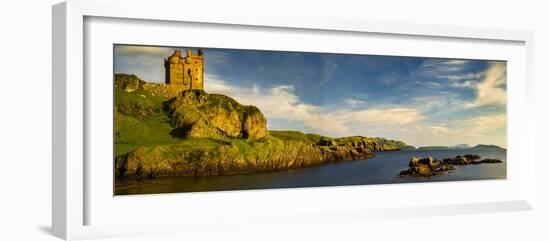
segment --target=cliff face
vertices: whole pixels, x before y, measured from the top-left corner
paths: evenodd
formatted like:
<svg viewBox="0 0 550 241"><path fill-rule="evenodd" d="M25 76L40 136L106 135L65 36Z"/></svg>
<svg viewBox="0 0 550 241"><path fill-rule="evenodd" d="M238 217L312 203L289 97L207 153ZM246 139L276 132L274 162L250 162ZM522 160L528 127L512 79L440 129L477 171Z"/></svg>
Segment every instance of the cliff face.
<svg viewBox="0 0 550 241"><path fill-rule="evenodd" d="M212 140L203 140L193 143L188 139L181 144L168 146L142 147L116 158L115 176L119 177L138 178L147 178L173 176L202 176L273 171L321 165L326 163L366 159L374 156L368 149L342 146L326 149L302 142L294 141L286 141L269 136L258 141L252 142L240 139L226 141Z"/></svg>
<svg viewBox="0 0 550 241"><path fill-rule="evenodd" d="M181 95L170 100L166 104L166 108L172 121L172 125L176 128L175 133L181 137L197 137L220 138L224 137L243 138L250 140L256 140L267 136L266 119L256 106L245 106L240 104L233 99L224 95L208 94L201 90L186 90Z"/></svg>
<svg viewBox="0 0 550 241"><path fill-rule="evenodd" d="M324 163L366 159L374 156L373 152L405 149L409 146L402 142L390 140L357 136L340 138L332 138L314 134L306 134L296 131L267 131L265 118L257 107L243 105L228 96L207 93L201 90L189 90L183 91L171 85L148 83L132 75L116 74L115 79L115 177L120 178L147 178L171 176L201 176L272 171L326 164Z"/></svg>

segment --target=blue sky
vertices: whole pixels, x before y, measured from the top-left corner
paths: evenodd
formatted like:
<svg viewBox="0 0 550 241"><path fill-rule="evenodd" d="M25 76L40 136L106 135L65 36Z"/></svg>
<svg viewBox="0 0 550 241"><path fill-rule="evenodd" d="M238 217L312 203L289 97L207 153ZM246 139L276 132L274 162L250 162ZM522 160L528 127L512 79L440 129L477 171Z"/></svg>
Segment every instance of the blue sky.
<svg viewBox="0 0 550 241"><path fill-rule="evenodd" d="M470 144L495 144L506 147L506 63L501 61L446 59L411 57L288 52L220 49L204 49L205 59L205 92L230 95L244 105L257 105L268 118L268 128L280 130L298 130L310 133L317 133L335 137L352 135L377 136L401 140L416 146ZM115 72L135 74L146 81L164 83L163 59L173 53L176 48L143 46L131 46L115 45Z"/></svg>

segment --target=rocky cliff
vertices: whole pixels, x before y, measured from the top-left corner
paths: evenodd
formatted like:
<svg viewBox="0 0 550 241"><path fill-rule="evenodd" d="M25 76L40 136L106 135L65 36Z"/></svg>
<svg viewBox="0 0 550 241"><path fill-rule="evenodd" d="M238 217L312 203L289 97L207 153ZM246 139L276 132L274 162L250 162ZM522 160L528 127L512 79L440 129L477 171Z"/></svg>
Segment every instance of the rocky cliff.
<svg viewBox="0 0 550 241"><path fill-rule="evenodd" d="M117 177L144 178L171 176L200 176L230 174L272 171L321 165L326 163L353 160L366 159L374 155L365 149L353 149L346 147L338 147L331 149L323 149L303 142L285 141L269 136L258 141L252 142L241 140L219 141L201 140L197 144L183 143L179 145L146 147L140 147L128 153L116 158L115 174Z"/></svg>
<svg viewBox="0 0 550 241"><path fill-rule="evenodd" d="M254 106L245 106L240 104L232 98L223 95L213 94L208 94L201 90L189 90L182 92L180 96L171 99L164 104L175 129L174 133L181 137L196 137L219 138L227 137L236 138L245 138L249 140L256 140L264 137L268 135L265 118L258 108Z"/></svg>

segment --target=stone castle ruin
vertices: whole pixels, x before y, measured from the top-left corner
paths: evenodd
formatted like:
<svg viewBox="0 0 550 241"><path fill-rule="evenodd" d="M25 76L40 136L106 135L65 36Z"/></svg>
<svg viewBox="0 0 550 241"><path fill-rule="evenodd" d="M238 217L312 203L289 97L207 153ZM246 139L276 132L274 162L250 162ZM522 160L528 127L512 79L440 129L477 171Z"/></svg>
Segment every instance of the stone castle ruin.
<svg viewBox="0 0 550 241"><path fill-rule="evenodd" d="M198 49L198 54L194 54L191 49L186 49L186 56L183 58L181 50L175 50L173 54L167 58L164 59L165 75L165 83L171 85L182 86L184 90L196 89L203 90L204 62L204 55L202 49Z"/></svg>

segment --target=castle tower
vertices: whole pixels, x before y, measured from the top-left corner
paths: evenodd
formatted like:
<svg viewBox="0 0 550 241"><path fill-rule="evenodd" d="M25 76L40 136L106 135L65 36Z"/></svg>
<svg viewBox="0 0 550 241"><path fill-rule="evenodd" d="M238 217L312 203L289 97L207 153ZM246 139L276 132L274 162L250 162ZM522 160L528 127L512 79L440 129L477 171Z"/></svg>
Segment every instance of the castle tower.
<svg viewBox="0 0 550 241"><path fill-rule="evenodd" d="M181 50L177 50L170 56L164 60L165 72L165 83L172 85L180 85L184 88L182 90L195 89L203 90L204 64L204 59L203 50L201 49L198 50L198 54L194 54L191 49L187 49L185 58L180 55L182 54Z"/></svg>
<svg viewBox="0 0 550 241"><path fill-rule="evenodd" d="M172 55L167 58L164 59L165 73L165 82L166 84L175 85L183 85L183 63L181 55L181 50L176 50Z"/></svg>

